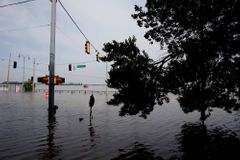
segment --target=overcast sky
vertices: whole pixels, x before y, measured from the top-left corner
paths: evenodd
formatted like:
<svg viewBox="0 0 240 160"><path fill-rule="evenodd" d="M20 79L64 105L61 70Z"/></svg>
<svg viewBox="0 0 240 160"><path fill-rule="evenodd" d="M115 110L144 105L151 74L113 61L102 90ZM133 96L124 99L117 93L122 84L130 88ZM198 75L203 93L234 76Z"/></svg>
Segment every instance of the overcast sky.
<svg viewBox="0 0 240 160"><path fill-rule="evenodd" d="M25 81L33 75L33 58L36 58L36 77L42 76L48 74L49 53L50 41L50 18L51 4L49 0L37 0L25 4L0 8L0 53L1 57L0 72L0 82L6 81L7 77L8 61L11 52L12 58L11 66L13 61L17 61L17 69L10 68L10 81L22 81L23 77L23 56L30 57L30 59L26 58L26 64ZM146 30L138 27L136 21L130 17L134 12L134 5L136 4L144 6L145 0L60 0L90 41L98 50L102 55L106 54L102 50L104 43L111 42L112 40L123 41L130 36L136 35L137 43L141 50L146 50L151 58L156 59L160 56L161 51L157 44L152 45L143 37ZM105 83L106 73L106 64L102 62L99 63L95 61L95 52L91 47L91 54L87 55L84 50L85 40L83 36L75 27L59 4L57 4L57 19L56 42L56 59L55 74L65 77L67 83L71 82L78 83ZM86 68L82 69L77 69L71 72L68 71L68 65L73 63L82 64L86 64ZM10 3L17 2L23 0L0 0L0 6ZM24 55L18 58L19 54ZM111 69L109 64L108 69Z"/></svg>

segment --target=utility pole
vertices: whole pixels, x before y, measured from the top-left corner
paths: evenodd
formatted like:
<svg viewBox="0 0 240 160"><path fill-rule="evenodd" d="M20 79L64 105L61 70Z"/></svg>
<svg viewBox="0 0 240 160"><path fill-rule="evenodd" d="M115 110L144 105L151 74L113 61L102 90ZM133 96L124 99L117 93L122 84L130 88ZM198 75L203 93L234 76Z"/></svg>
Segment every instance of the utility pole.
<svg viewBox="0 0 240 160"><path fill-rule="evenodd" d="M35 88L34 84L35 76L35 59L34 57L33 66L33 74L32 87L32 92L34 92Z"/></svg>
<svg viewBox="0 0 240 160"><path fill-rule="evenodd" d="M25 72L25 58L27 57L29 61L30 57L28 56L24 56L26 55L19 54L19 56L17 57L21 58L22 56L23 60L23 73L22 86L22 93L24 89Z"/></svg>
<svg viewBox="0 0 240 160"><path fill-rule="evenodd" d="M7 79L7 85L9 91L9 80L10 70L11 56L11 52L10 54L8 66L8 70Z"/></svg>
<svg viewBox="0 0 240 160"><path fill-rule="evenodd" d="M51 7L51 25L50 42L50 56L49 73L49 93L48 112L48 116L49 118L53 118L54 116L54 85L55 67L55 46L56 22L56 1L58 0L50 0L52 4Z"/></svg>
<svg viewBox="0 0 240 160"><path fill-rule="evenodd" d="M22 86L22 90L23 92L24 88L23 86L24 86L25 72L25 56L23 56L23 75Z"/></svg>

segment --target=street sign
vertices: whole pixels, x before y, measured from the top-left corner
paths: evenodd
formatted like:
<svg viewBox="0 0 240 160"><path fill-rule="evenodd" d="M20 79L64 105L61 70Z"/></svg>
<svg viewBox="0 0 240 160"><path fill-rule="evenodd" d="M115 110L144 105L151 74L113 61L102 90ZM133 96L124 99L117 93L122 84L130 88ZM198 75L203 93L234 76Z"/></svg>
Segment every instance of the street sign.
<svg viewBox="0 0 240 160"><path fill-rule="evenodd" d="M81 65L76 65L76 68L85 68L87 66L84 64L79 64Z"/></svg>

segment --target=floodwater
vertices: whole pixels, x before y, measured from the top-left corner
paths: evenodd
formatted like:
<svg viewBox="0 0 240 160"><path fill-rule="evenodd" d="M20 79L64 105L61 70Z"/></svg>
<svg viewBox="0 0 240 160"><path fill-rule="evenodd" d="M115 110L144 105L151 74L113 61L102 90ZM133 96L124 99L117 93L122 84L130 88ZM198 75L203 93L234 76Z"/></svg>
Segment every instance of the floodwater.
<svg viewBox="0 0 240 160"><path fill-rule="evenodd" d="M172 95L170 103L160 106L155 106L154 110L146 120L137 116L131 116L119 117L118 114L120 108L116 106L110 106L105 103L110 99L114 91L110 90L106 95L105 87L99 88L99 86L89 86L88 91L81 90L67 91L67 89L73 89L77 86L65 86L56 89L65 90L56 92L55 97L55 104L59 106L55 120L48 120L47 107L48 102L42 91L35 93L16 93L13 91L0 91L0 160L25 159L67 159L90 160L119 160L123 159L146 160L151 160L158 159L162 160L175 159L184 159L188 160L197 159L240 159L240 112L234 112L230 114L218 109L214 109L210 118L206 119L206 126L201 125L199 119L200 114L196 112L184 114L173 96ZM92 120L90 117L89 98L92 92L95 98L95 102L92 112Z"/></svg>

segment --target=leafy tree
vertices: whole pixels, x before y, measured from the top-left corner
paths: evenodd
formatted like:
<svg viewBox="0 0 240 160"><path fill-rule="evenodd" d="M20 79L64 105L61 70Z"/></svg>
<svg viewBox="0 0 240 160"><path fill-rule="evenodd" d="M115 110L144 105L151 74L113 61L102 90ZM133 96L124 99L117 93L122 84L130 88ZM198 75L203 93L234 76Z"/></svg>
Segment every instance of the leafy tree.
<svg viewBox="0 0 240 160"><path fill-rule="evenodd" d="M160 75L159 79L163 82L165 89L175 94L179 95L179 101L181 106L185 112L190 112L196 110L201 111L201 119L204 121L207 117L205 112L208 108L213 107L222 108L229 112L233 109L239 109L240 83L240 57L239 53L240 49L240 1L236 0L212 0L206 1L194 0L147 0L145 7L135 6L136 13L131 16L136 19L139 26L144 27L148 29L145 36L151 43L155 42L159 42L161 47L165 45L168 47L168 55L155 63L158 67Z"/></svg>
<svg viewBox="0 0 240 160"><path fill-rule="evenodd" d="M156 78L154 73L158 68L152 64L153 62L148 56L144 50L142 53L136 45L136 38L134 37L129 39L122 42L118 42L114 41L111 43L105 43L103 49L108 55L101 60L105 61L113 62L112 67L109 73L110 78L107 81L107 85L112 88L116 88L118 91L118 93L114 94L114 98L107 103L114 105L118 105L122 104L120 116L123 116L127 114L132 115L140 114L140 116L146 118L148 114L152 111L155 103L162 104L164 100L168 102L167 93L164 88L160 87L160 81L155 81Z"/></svg>
<svg viewBox="0 0 240 160"><path fill-rule="evenodd" d="M33 87L32 86L32 81L30 79L27 81L25 81L23 87L24 85L24 91L27 92L31 92Z"/></svg>

